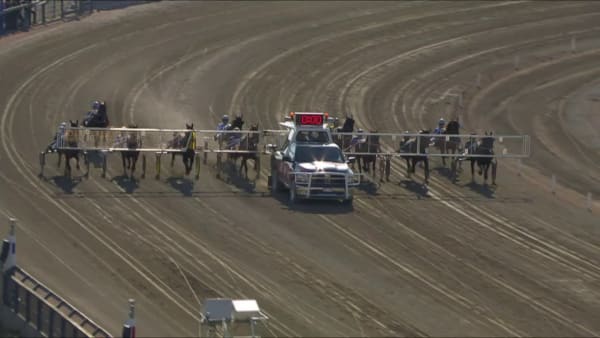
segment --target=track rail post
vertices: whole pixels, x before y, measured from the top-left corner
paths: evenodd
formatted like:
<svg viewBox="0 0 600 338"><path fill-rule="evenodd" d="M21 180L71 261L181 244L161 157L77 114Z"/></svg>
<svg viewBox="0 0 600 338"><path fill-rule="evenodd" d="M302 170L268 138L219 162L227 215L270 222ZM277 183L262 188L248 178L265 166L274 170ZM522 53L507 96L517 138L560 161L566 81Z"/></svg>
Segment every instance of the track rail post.
<svg viewBox="0 0 600 338"><path fill-rule="evenodd" d="M160 179L161 161L161 154L162 153L158 152L154 155L156 155L155 162L156 172L155 179L159 180Z"/></svg>
<svg viewBox="0 0 600 338"><path fill-rule="evenodd" d="M102 178L104 178L106 177L107 167L107 154L106 152L102 152Z"/></svg>
<svg viewBox="0 0 600 338"><path fill-rule="evenodd" d="M200 175L201 164L200 159L200 155L201 154L197 153L195 155L195 171L196 171L195 175L195 179L198 180Z"/></svg>
<svg viewBox="0 0 600 338"><path fill-rule="evenodd" d="M44 176L45 158L45 152L41 152L39 155L40 171L40 177L42 177Z"/></svg>

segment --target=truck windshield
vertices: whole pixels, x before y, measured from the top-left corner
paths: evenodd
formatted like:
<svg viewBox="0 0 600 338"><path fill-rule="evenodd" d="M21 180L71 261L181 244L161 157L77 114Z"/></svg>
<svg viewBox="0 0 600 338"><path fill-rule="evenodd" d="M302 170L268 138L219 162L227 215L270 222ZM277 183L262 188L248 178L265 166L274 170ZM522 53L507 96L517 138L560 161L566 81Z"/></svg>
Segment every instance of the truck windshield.
<svg viewBox="0 0 600 338"><path fill-rule="evenodd" d="M342 163L344 162L344 158L342 153L340 149L335 147L297 147L295 154L295 161L299 163L305 163L309 162L320 161Z"/></svg>

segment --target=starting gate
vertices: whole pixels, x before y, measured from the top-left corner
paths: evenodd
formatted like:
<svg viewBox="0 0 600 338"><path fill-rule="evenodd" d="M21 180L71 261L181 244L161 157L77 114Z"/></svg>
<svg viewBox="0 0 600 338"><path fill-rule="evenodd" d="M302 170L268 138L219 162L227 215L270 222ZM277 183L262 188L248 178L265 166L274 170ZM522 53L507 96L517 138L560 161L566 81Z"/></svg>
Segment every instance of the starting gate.
<svg viewBox="0 0 600 338"><path fill-rule="evenodd" d="M215 153L217 158L217 169L221 170L223 162L223 154L253 155L257 162L257 171L260 171L260 153L270 154L273 149L284 144L289 136L289 129L279 130L231 130L227 131L180 129L122 128L99 128L65 127L57 133L55 151L75 150L84 153L84 158L91 152L101 152L103 160L103 177L106 172L106 155L115 152L142 152L142 178L145 174L146 162L146 153L154 153L157 173L156 178L160 178L161 156L170 154L174 155L193 151L196 162L196 180L199 176L200 168L200 155L204 156L202 162L206 165L208 154ZM532 152L529 135L449 135L406 133L380 133L358 132L343 133L332 131L331 136L347 157L375 156L386 161L385 166L389 168L390 158L408 156L451 157L465 159L482 157L505 158L528 158ZM470 145L481 145L487 143L490 153L475 153ZM40 163L43 175L46 150L40 154ZM414 145L407 147L408 142Z"/></svg>

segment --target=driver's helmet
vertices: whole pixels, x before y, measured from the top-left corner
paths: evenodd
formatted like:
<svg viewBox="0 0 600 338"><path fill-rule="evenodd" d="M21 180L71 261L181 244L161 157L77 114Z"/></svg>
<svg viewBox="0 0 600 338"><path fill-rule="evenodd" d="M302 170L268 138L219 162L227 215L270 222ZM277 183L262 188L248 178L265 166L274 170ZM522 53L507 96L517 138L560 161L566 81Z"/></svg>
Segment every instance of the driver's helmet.
<svg viewBox="0 0 600 338"><path fill-rule="evenodd" d="M99 110L99 109L101 105L100 101L97 101L97 100L93 102L91 106L92 110Z"/></svg>
<svg viewBox="0 0 600 338"><path fill-rule="evenodd" d="M445 124L445 120L442 118L440 118L438 122L438 126L441 127L443 127Z"/></svg>
<svg viewBox="0 0 600 338"><path fill-rule="evenodd" d="M227 115L223 115L222 117L222 121L225 125L226 124L229 122L229 116Z"/></svg>

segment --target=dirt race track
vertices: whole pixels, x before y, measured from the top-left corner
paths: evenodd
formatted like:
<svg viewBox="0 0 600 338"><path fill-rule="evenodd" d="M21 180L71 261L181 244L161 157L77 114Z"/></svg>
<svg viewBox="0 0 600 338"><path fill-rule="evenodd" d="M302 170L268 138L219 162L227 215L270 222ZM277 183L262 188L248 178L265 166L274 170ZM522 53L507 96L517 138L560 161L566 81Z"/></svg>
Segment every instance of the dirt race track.
<svg viewBox="0 0 600 338"><path fill-rule="evenodd" d="M600 197L600 64L600 2L448 2L408 2L358 3L161 2L110 12L0 40L0 215L18 217L19 263L117 336L127 313L127 297L137 299L138 336L189 336L198 334L199 303L206 297L256 298L271 319L262 334L282 336L600 336L600 204L596 201L591 212L586 209L585 193ZM50 156L45 179L38 178L38 156L62 120L82 118L91 100L106 99L113 126L135 121L143 127L182 128L187 120L200 129L213 129L223 113L243 112L247 122L273 129L287 111L326 111L336 114L353 113L362 128L393 132L434 127L438 118L460 113L464 132L494 130L500 134L531 134L533 156L523 162L521 177L515 160L500 161L497 187L484 187L480 176L473 185L466 170L455 185L447 178L439 160L433 160L432 180L428 194L420 187L423 171L419 170L414 184L404 178L404 163L394 162L391 180L376 191L358 189L352 209L333 203L306 202L290 210L286 195L270 197L266 184L266 164L258 182L215 178L212 156L195 183L183 175L180 159L172 170L166 165L160 182L148 177L135 183L123 180L119 157L112 156L107 179L94 167L90 179L65 180ZM558 178L555 196L549 192L552 173ZM464 91L463 109L452 95Z"/></svg>

